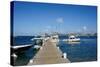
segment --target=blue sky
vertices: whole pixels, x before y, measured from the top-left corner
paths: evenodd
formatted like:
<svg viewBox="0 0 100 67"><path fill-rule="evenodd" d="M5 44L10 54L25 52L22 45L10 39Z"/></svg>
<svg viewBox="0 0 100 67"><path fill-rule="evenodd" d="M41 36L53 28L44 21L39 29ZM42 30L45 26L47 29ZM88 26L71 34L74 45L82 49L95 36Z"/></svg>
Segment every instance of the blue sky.
<svg viewBox="0 0 100 67"><path fill-rule="evenodd" d="M47 33L54 32L60 32L64 33L73 32L84 32L82 31L89 32L93 32L93 33L97 31L97 10L96 6L87 6L73 5L55 4L41 3L25 2L21 2L17 1L15 2L14 3L14 20L13 25L14 23L14 30L13 28L14 32L13 30L15 36L22 35L33 35L35 34L47 32Z"/></svg>

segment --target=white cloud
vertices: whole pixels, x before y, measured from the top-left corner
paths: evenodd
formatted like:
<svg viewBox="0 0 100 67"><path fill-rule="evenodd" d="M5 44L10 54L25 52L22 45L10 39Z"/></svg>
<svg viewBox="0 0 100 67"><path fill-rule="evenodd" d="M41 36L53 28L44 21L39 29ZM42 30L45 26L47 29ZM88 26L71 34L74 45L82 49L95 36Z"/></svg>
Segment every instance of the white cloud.
<svg viewBox="0 0 100 67"><path fill-rule="evenodd" d="M87 27L85 26L83 26L83 30L87 30Z"/></svg>
<svg viewBox="0 0 100 67"><path fill-rule="evenodd" d="M59 23L63 23L64 21L62 17L58 18L55 20Z"/></svg>

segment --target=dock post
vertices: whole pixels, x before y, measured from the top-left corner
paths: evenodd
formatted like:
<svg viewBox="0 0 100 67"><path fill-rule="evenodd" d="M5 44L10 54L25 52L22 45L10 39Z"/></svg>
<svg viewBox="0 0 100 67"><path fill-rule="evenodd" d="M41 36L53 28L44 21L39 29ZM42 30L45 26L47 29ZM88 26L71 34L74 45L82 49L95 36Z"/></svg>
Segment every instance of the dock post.
<svg viewBox="0 0 100 67"><path fill-rule="evenodd" d="M44 48L41 46L40 49L41 50Z"/></svg>
<svg viewBox="0 0 100 67"><path fill-rule="evenodd" d="M66 59L67 58L67 54L65 53L63 53L63 58Z"/></svg>
<svg viewBox="0 0 100 67"><path fill-rule="evenodd" d="M42 40L43 44L41 45L44 45L44 42L45 42L43 38L43 42Z"/></svg>
<svg viewBox="0 0 100 67"><path fill-rule="evenodd" d="M12 57L17 58L17 56L14 52L12 55Z"/></svg>
<svg viewBox="0 0 100 67"><path fill-rule="evenodd" d="M60 48L58 47L57 47L58 49Z"/></svg>
<svg viewBox="0 0 100 67"><path fill-rule="evenodd" d="M33 63L33 59L32 58L29 62L29 63Z"/></svg>

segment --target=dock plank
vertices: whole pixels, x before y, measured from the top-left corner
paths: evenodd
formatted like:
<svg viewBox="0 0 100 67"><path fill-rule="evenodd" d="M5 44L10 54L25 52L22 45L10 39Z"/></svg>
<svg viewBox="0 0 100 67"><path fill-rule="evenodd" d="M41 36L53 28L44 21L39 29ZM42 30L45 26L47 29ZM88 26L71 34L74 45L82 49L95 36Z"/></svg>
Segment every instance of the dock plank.
<svg viewBox="0 0 100 67"><path fill-rule="evenodd" d="M60 49L57 48L56 43L51 42L51 39L47 40L45 43L44 41L44 46L43 44L42 49L39 50L37 54L32 58L34 59L30 59L34 62L32 63L29 62L28 65L41 64L49 64L62 63L67 63L71 62L67 59L62 58L62 51L61 53Z"/></svg>

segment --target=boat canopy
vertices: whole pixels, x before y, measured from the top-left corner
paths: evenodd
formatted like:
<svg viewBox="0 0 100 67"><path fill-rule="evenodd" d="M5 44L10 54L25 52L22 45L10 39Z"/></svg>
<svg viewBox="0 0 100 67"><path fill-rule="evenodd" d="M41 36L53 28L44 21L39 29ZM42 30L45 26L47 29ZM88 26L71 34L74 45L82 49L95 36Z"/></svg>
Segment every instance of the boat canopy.
<svg viewBox="0 0 100 67"><path fill-rule="evenodd" d="M76 38L74 37L76 36L73 35L69 36L69 38Z"/></svg>

